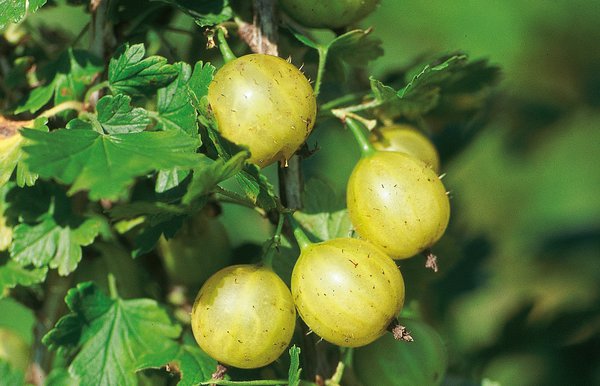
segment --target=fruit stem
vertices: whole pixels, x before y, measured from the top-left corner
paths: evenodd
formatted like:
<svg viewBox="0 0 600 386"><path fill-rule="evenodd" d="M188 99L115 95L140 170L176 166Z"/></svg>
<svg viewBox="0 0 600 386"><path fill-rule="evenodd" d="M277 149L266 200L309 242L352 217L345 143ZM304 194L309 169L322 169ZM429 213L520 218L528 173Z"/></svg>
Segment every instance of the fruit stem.
<svg viewBox="0 0 600 386"><path fill-rule="evenodd" d="M284 220L284 216L280 214L278 221L277 227L275 233L271 239L267 242L265 246L265 250L262 259L262 265L267 267L272 268L272 264L274 255L278 248L281 244L281 235L283 227Z"/></svg>
<svg viewBox="0 0 600 386"><path fill-rule="evenodd" d="M320 48L318 50L319 61L318 64L317 77L315 83L314 89L314 93L315 97L319 96L323 76L325 72L325 67L327 60L328 49Z"/></svg>
<svg viewBox="0 0 600 386"><path fill-rule="evenodd" d="M87 91L84 97L84 103L90 103L91 98L94 93L104 88L109 86L109 82L107 81L103 81L90 87Z"/></svg>
<svg viewBox="0 0 600 386"><path fill-rule="evenodd" d="M119 296L117 288L115 276L111 273L109 273L108 276L108 280L109 294L111 299L117 299Z"/></svg>
<svg viewBox="0 0 600 386"><path fill-rule="evenodd" d="M292 214L286 213L287 219L293 231L294 236L301 250L303 250L312 244L312 243L306 234L302 229L299 223L294 219Z"/></svg>
<svg viewBox="0 0 600 386"><path fill-rule="evenodd" d="M83 103L76 101L67 101L59 104L45 111L38 116L43 117L49 118L54 116L64 111L69 110L75 110L79 112L83 110Z"/></svg>
<svg viewBox="0 0 600 386"><path fill-rule="evenodd" d="M345 122L351 131L356 140L358 144L363 158L366 157L372 156L376 151L372 144L368 139L364 131L365 129L363 124L357 120L353 118L349 117L345 117Z"/></svg>
<svg viewBox="0 0 600 386"><path fill-rule="evenodd" d="M227 63L237 58L230 48L227 42L225 35L225 28L217 28L217 33L218 47L224 59L225 63Z"/></svg>

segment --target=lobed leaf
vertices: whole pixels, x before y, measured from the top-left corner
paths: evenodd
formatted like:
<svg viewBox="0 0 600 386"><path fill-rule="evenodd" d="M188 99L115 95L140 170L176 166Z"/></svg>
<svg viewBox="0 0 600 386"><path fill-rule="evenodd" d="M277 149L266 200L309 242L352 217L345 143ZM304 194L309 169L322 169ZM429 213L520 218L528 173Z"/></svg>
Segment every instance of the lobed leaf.
<svg viewBox="0 0 600 386"><path fill-rule="evenodd" d="M12 175L16 167L17 171L16 180L18 186L32 186L38 178L37 174L30 172L27 166L24 162L26 156L22 151L23 145L29 143L20 135L20 129L24 127L29 126L35 130L48 132L47 122L47 118L42 117L35 120L32 125L30 121L10 121L0 116L0 187L4 186L8 181ZM1 133L6 133L5 137Z"/></svg>
<svg viewBox="0 0 600 386"><path fill-rule="evenodd" d="M145 58L145 49L143 44L137 44L130 47L128 44L123 47L119 56L111 59L109 64L108 75L109 85L114 94L123 93L134 96L147 94L153 92L159 88L164 87L173 81L178 75L176 68L168 64L166 58L158 56L152 56Z"/></svg>
<svg viewBox="0 0 600 386"><path fill-rule="evenodd" d="M499 74L499 69L482 60L469 62L466 55L460 54L455 54L440 58L418 69L407 84L398 90L384 84L374 78L370 78L372 92L375 98L374 102L371 107L377 108L382 115L391 118L402 116L413 118L420 116L432 110L438 106L442 97L454 93L475 93L497 81Z"/></svg>
<svg viewBox="0 0 600 386"><path fill-rule="evenodd" d="M203 158L201 165L193 169L193 175L187 192L184 196L182 202L187 205L191 204L195 200L211 192L219 183L232 177L242 170L246 161L249 157L249 152L243 151L238 153L226 161L219 159L214 161L207 157Z"/></svg>
<svg viewBox="0 0 600 386"><path fill-rule="evenodd" d="M103 71L104 66L100 59L95 56L88 51L79 49L69 49L64 52L55 60L46 65L41 72L40 77L45 83L45 85L34 89L23 103L16 108L15 113L17 114L27 111L34 113L40 109L50 101L54 95L53 103L56 105L66 101L77 100L82 100L86 91L87 86L91 85L99 73Z"/></svg>
<svg viewBox="0 0 600 386"><path fill-rule="evenodd" d="M0 31L4 29L9 23L18 23L24 19L26 15L35 12L45 4L47 0L2 0L0 3Z"/></svg>
<svg viewBox="0 0 600 386"><path fill-rule="evenodd" d="M86 219L81 222L75 220L63 225L58 223L53 215L49 214L43 218L41 223L33 225L22 223L14 228L13 241L10 250L12 259L23 266L32 265L38 268L47 266L58 269L59 274L65 276L74 271L82 257L82 251L81 247L91 244L101 230L101 221L97 218Z"/></svg>
<svg viewBox="0 0 600 386"><path fill-rule="evenodd" d="M197 113L191 101L188 83L192 75L191 67L185 63L181 62L174 65L178 73L177 78L167 86L158 90L157 94L158 128L165 130L180 130L194 137L198 135Z"/></svg>
<svg viewBox="0 0 600 386"><path fill-rule="evenodd" d="M181 334L181 327L173 323L167 314L155 301L148 299L123 300L118 297L108 298L91 281L78 285L69 291L65 300L71 312L59 320L54 328L43 338L43 342L52 349L62 348L71 350L78 349L69 367L69 372L80 380L80 384L136 386L137 382L136 373L142 363L142 359L145 355L163 352L173 346L173 340Z"/></svg>
<svg viewBox="0 0 600 386"><path fill-rule="evenodd" d="M330 62L338 62L337 66L340 67L340 62L345 63L353 67L363 67L367 65L369 61L374 60L383 55L382 43L380 39L372 35L370 30L352 30L337 37L327 45L328 53L328 58Z"/></svg>
<svg viewBox="0 0 600 386"><path fill-rule="evenodd" d="M198 140L177 131L159 132L143 132L123 134L106 135L90 130L61 129L48 133L44 133L32 130L23 130L22 135L33 143L23 148L29 156L26 162L30 169L44 178L53 178L63 183L72 184L69 194L88 189L91 200L96 200L104 198L113 200L123 196L128 185L132 184L135 177L143 175L154 170L166 170L174 168L191 169L199 162L201 156L195 153L199 144Z"/></svg>
<svg viewBox="0 0 600 386"><path fill-rule="evenodd" d="M25 267L12 260L6 258L0 257L0 298L3 297L7 290L15 287L18 285L29 286L43 282L45 280L48 269L46 267L40 268L31 268Z"/></svg>
<svg viewBox="0 0 600 386"><path fill-rule="evenodd" d="M97 114L97 118L104 131L109 134L118 134L142 132L151 122L148 112L144 109L139 107L133 108L130 105L131 99L128 95L118 94L115 96L105 96L99 100L96 106Z"/></svg>

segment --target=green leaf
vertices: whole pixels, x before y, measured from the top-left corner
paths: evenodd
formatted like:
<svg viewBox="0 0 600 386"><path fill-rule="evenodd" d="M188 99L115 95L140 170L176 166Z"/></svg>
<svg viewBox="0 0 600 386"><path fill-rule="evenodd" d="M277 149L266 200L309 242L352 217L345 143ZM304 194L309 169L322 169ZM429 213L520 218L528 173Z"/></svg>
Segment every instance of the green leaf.
<svg viewBox="0 0 600 386"><path fill-rule="evenodd" d="M334 74L340 74L346 77L349 73L348 68L363 68L371 61L383 55L382 43L380 39L371 35L372 30L353 30L345 33L337 37L325 44L320 44L311 40L310 38L297 31L290 29L295 38L305 45L318 51L321 71L326 68Z"/></svg>
<svg viewBox="0 0 600 386"><path fill-rule="evenodd" d="M135 243L136 247L131 254L135 257L145 254L153 249L161 236L164 235L168 238L173 237L182 224L184 219L188 217L191 213L190 208L182 205L174 205L158 201L154 202L150 201L139 201L115 206L110 212L111 218L116 221L131 219L138 219L142 218L143 222L137 224L133 227L137 232L135 239Z"/></svg>
<svg viewBox="0 0 600 386"><path fill-rule="evenodd" d="M210 379L217 366L217 361L213 359L201 350L197 345L174 344L167 350L148 354L143 357L139 368L140 370L150 368L161 368L167 365L180 374L180 381L176 384L179 386L193 386Z"/></svg>
<svg viewBox="0 0 600 386"><path fill-rule="evenodd" d="M288 386L299 386L300 382L300 376L301 370L299 366L300 364L299 357L301 350L295 345L290 348L289 352L291 360L289 369L288 382Z"/></svg>
<svg viewBox="0 0 600 386"><path fill-rule="evenodd" d="M0 187L7 183L11 176L21 156L21 146L23 139L20 134L17 132L7 137L0 136Z"/></svg>
<svg viewBox="0 0 600 386"><path fill-rule="evenodd" d="M305 45L316 50L323 49L325 48L325 46L317 43L312 40L308 37L295 29L289 28L289 30L296 39Z"/></svg>
<svg viewBox="0 0 600 386"><path fill-rule="evenodd" d="M17 165L16 180L18 187L30 186L34 185L38 178L38 174L31 172L26 162L28 155L24 152L22 150ZM49 130L47 123L48 119L44 117L41 117L34 120L34 123L32 129L37 130L41 132L48 132ZM25 139L22 143L21 147L30 144L30 141Z"/></svg>
<svg viewBox="0 0 600 386"><path fill-rule="evenodd" d="M249 152L243 151L238 153L228 160L219 159L214 161L207 157L203 158L202 165L193 169L193 175L187 192L184 196L182 202L187 205L191 204L195 200L211 192L219 183L232 177L242 170L246 161L249 157Z"/></svg>
<svg viewBox="0 0 600 386"><path fill-rule="evenodd" d="M146 216L148 224L155 225L174 217L184 215L188 213L187 208L160 202L138 201L132 203L117 205L110 212L111 218L118 221L119 220L136 218L142 216Z"/></svg>
<svg viewBox="0 0 600 386"><path fill-rule="evenodd" d="M371 29L367 30L352 30L337 37L326 46L328 50L328 59L330 64L334 64L338 69L344 63L353 67L364 67L371 61L383 55L382 43L380 39L371 35Z"/></svg>
<svg viewBox="0 0 600 386"><path fill-rule="evenodd" d="M43 343L53 349L78 350L69 367L69 372L80 379L82 385L108 385L133 386L137 385L136 371L140 366L145 355L162 352L172 347L173 340L181 334L181 327L173 323L167 314L155 301L148 299L123 300L119 297L109 298L105 295L90 281L69 290L65 300L71 312L59 320L56 325L43 339Z"/></svg>
<svg viewBox="0 0 600 386"><path fill-rule="evenodd" d="M116 134L142 132L151 122L146 110L138 107L132 108L130 104L131 99L128 95L119 94L115 96L105 96L99 100L96 106L98 120L105 132L109 134Z"/></svg>
<svg viewBox="0 0 600 386"><path fill-rule="evenodd" d="M54 94L55 90L55 84L53 78L49 83L44 86L39 86L33 89L27 97L15 110L15 114L19 114L28 110L30 113L34 113L40 109L49 102Z"/></svg>
<svg viewBox="0 0 600 386"><path fill-rule="evenodd" d="M255 204L267 211L277 208L277 200L274 188L267 178L262 174L257 166L252 164L246 164L243 170L239 173L235 175L237 181L246 196Z"/></svg>
<svg viewBox="0 0 600 386"><path fill-rule="evenodd" d="M26 268L14 261L7 258L0 257L0 298L2 297L6 290L16 287L17 285L28 286L42 282L45 280L47 272L47 268Z"/></svg>
<svg viewBox="0 0 600 386"><path fill-rule="evenodd" d="M40 78L44 80L45 86L34 89L23 104L17 107L16 114L26 111L33 113L37 111L50 101L54 94L54 106L66 101L77 100L82 100L88 86L94 81L96 77L104 68L103 63L96 57L88 51L77 49L68 49L59 56L55 61L51 62L41 71Z"/></svg>
<svg viewBox="0 0 600 386"><path fill-rule="evenodd" d="M72 184L69 194L88 189L91 200L105 199L117 199L123 195L127 186L133 183L134 178L155 170L168 170L173 168L190 169L199 162L200 156L195 153L200 141L177 131L159 132L144 132L124 134L105 135L89 130L78 130L61 129L48 133L43 133L31 130L23 130L22 135L31 140L33 144L23 149L30 155L26 162L30 169L44 178L54 178L63 183Z"/></svg>
<svg viewBox="0 0 600 386"><path fill-rule="evenodd" d="M192 74L191 68L188 64L180 62L173 65L177 70L178 74L177 78L167 86L158 90L157 95L157 105L159 128L166 130L179 130L189 134L195 137L198 135L197 112L193 105L188 90L189 88L188 83Z"/></svg>
<svg viewBox="0 0 600 386"><path fill-rule="evenodd" d="M80 385L79 381L71 376L66 368L54 368L48 375L45 382L44 386L78 386Z"/></svg>
<svg viewBox="0 0 600 386"><path fill-rule="evenodd" d="M28 122L11 122L0 118L0 123L5 125L9 122L14 125L15 131L12 135L5 137L0 136L0 187L4 186L10 178L15 168L17 168L17 172L16 179L18 186L32 186L37 179L37 175L30 172L24 161L26 155L22 152L21 148L29 142L20 135L20 130L23 124L30 126ZM42 117L35 120L32 126L33 130L48 131L47 122L47 118Z"/></svg>
<svg viewBox="0 0 600 386"><path fill-rule="evenodd" d="M159 0L161 1L175 6L193 18L200 27L210 27L224 22L232 18L233 13L228 0Z"/></svg>
<svg viewBox="0 0 600 386"><path fill-rule="evenodd" d="M379 109L380 113L389 118L395 118L402 116L413 118L420 116L432 110L438 106L442 97L454 93L474 93L496 82L499 76L499 68L491 66L485 61L468 62L466 54L453 54L436 60L419 68L406 85L398 90L388 86L371 77L371 87L375 100L370 107Z"/></svg>
<svg viewBox="0 0 600 386"><path fill-rule="evenodd" d="M6 200L7 206L5 214L13 223L25 222L34 223L39 222L51 209L52 202L61 205L66 201L62 201L65 195L58 196L57 191L61 190L56 186L43 182L39 182L31 187L18 188L13 185L10 186L6 196Z"/></svg>
<svg viewBox="0 0 600 386"><path fill-rule="evenodd" d="M138 257L153 250L156 244L162 235L168 238L170 238L174 236L177 230L181 228L184 219L188 217L187 215L176 216L166 219L161 222L157 222L156 218L152 218L148 221L146 221L140 231L135 238L135 248L132 252L133 258Z"/></svg>
<svg viewBox="0 0 600 386"><path fill-rule="evenodd" d="M37 321L33 311L10 297L5 299L0 299L0 327L8 328L17 334L24 340L27 345L32 345L34 340L33 330Z"/></svg>
<svg viewBox="0 0 600 386"><path fill-rule="evenodd" d="M163 193L176 187L181 185L188 177L190 174L190 170L180 170L176 168L164 171L160 171L157 176L155 187L155 192L159 193Z"/></svg>
<svg viewBox="0 0 600 386"><path fill-rule="evenodd" d="M6 195L9 190L9 186L0 186L0 251L6 251L9 247L12 242L12 225L7 221L7 217L6 210L7 210Z"/></svg>
<svg viewBox="0 0 600 386"><path fill-rule="evenodd" d="M25 375L22 371L11 366L4 358L0 358L0 386L20 386L25 385Z"/></svg>
<svg viewBox="0 0 600 386"><path fill-rule="evenodd" d="M210 116L208 109L208 101L207 97L208 93L208 88L214 76L216 69L209 63L204 63L200 61L195 64L194 69L188 84L190 97L195 108L201 115L202 122L206 127L209 124Z"/></svg>
<svg viewBox="0 0 600 386"><path fill-rule="evenodd" d="M110 61L108 73L108 78L110 87L114 94L123 93L136 96L150 93L159 88L164 87L174 80L178 74L174 66L167 64L166 58L158 56L151 56L144 59L145 51L144 44L137 44L132 46L126 45L122 48L121 53L117 58L113 57Z"/></svg>
<svg viewBox="0 0 600 386"><path fill-rule="evenodd" d="M33 225L22 223L14 228L13 241L9 251L13 260L24 266L31 264L39 268L47 265L51 268L58 269L59 274L65 276L74 271L82 257L82 251L81 247L91 244L100 231L101 221L97 218L87 219L81 222L75 221L65 224L58 224L54 215L48 214L43 218L41 223Z"/></svg>
<svg viewBox="0 0 600 386"><path fill-rule="evenodd" d="M0 30L2 30L10 23L18 23L26 17L26 15L35 12L45 4L47 0L2 0L0 3Z"/></svg>
<svg viewBox="0 0 600 386"><path fill-rule="evenodd" d="M350 237L353 229L345 204L345 198L336 195L333 189L326 183L318 179L313 178L306 182L303 194L304 209L300 212L296 212L295 217L302 225L304 228L321 241L342 237Z"/></svg>

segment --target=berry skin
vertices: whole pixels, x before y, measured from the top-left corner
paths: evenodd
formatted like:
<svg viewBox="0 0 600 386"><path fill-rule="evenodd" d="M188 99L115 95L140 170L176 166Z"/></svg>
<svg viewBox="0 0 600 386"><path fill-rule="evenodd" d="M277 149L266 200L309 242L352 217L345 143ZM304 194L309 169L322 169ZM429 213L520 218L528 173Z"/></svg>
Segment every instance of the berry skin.
<svg viewBox="0 0 600 386"><path fill-rule="evenodd" d="M228 62L218 71L209 86L208 100L217 121L219 130L223 137L235 144L248 147L251 153L250 162L263 168L277 161L285 163L304 142L312 130L316 117L316 100L310 83L300 70L290 63L276 56L260 54L250 54Z"/></svg>
<svg viewBox="0 0 600 386"><path fill-rule="evenodd" d="M382 151L390 151L403 152L421 160L430 166L437 173L439 173L440 167L440 160L437 150L431 140L412 126L398 124L381 128L371 135L370 140L376 149Z"/></svg>
<svg viewBox="0 0 600 386"><path fill-rule="evenodd" d="M302 1L294 0L281 0L280 3L284 11L291 17L300 23L308 27L323 28L341 28L352 24L362 19L372 12L377 6L380 0L306 0Z"/></svg>
<svg viewBox="0 0 600 386"><path fill-rule="evenodd" d="M254 265L235 265L223 269L209 278L198 293L192 312L192 329L197 342L202 349L216 360L224 364L247 369L265 366L277 359L284 351L290 343L295 326L296 312L290 291L283 281L270 268Z"/></svg>
<svg viewBox="0 0 600 386"><path fill-rule="evenodd" d="M435 172L423 162L404 153L376 151L370 155L365 156L357 163L348 181L347 196L347 204L350 218L359 236L382 248L391 258L398 259L411 257L434 244L444 233L448 223L450 214L449 200L444 186Z"/></svg>
<svg viewBox="0 0 600 386"><path fill-rule="evenodd" d="M347 347L358 347L372 342L385 333L387 328L402 308L404 301L404 282L400 271L393 261L380 249L364 240L340 238L309 245L303 248L292 274L291 288L298 312L307 325L319 336L336 345Z"/></svg>

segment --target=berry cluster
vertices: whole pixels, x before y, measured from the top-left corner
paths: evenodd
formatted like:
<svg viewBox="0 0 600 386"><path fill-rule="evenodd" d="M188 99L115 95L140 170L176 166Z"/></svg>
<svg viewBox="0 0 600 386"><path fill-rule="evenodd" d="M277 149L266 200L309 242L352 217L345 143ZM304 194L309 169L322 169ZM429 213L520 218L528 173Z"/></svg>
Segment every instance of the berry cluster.
<svg viewBox="0 0 600 386"><path fill-rule="evenodd" d="M342 347L360 347L374 342L394 326L404 303L405 291L403 277L394 260L408 258L428 249L443 235L449 220L449 200L439 176L439 158L433 143L416 129L401 125L390 126L375 130L368 136L360 120L353 116L339 116L355 136L361 150L361 157L349 178L346 199L349 216L358 237L337 238L313 244L290 214L287 218L301 251L292 273L291 290L272 269L267 258L259 265L232 265L220 270L206 280L199 292L193 307L191 322L195 338L202 349L221 363L241 368L254 368L264 366L276 360L290 344L296 324L296 311L311 330L327 341ZM281 58L259 54L252 54L228 61L217 73L208 89L208 102L223 138L250 151L250 162L262 168L279 161L284 165L307 139L316 121L317 103L310 83L299 69ZM297 21L310 26L336 28L317 19L304 21L304 10L297 9L303 2L282 1L282 5ZM353 1L356 13L363 16L374 8L376 2ZM345 25L356 20L357 15L345 13L336 19ZM311 2L322 12L338 12L319 2ZM346 12L353 7L340 8Z"/></svg>

